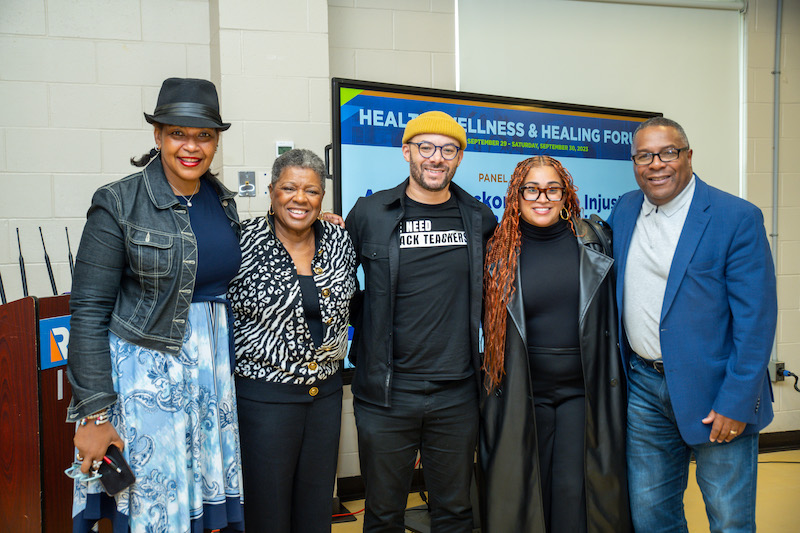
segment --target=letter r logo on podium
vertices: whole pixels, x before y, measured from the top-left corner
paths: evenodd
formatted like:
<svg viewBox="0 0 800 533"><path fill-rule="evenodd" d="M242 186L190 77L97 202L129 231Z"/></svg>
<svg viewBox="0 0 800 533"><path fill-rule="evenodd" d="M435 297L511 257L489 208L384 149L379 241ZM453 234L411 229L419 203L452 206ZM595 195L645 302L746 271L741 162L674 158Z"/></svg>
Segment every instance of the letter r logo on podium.
<svg viewBox="0 0 800 533"><path fill-rule="evenodd" d="M40 359L40 370L61 366L66 364L68 356L68 348L70 333L70 316L63 316L40 320L39 327Z"/></svg>

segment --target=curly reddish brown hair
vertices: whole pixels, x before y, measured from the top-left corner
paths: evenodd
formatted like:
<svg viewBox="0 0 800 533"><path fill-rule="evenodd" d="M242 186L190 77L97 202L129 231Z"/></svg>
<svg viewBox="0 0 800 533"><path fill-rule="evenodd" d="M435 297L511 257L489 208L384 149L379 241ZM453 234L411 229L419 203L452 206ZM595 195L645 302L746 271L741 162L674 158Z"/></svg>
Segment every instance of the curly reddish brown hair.
<svg viewBox="0 0 800 533"><path fill-rule="evenodd" d="M521 234L519 229L520 209L520 188L532 168L549 166L554 168L564 182L564 208L567 212L571 230L575 233L574 219L580 217L580 207L573 178L557 159L547 156L535 156L518 163L510 180L506 195L506 207L502 219L489 242L485 263L484 288L485 313L484 320L485 352L482 367L486 389L490 392L500 384L505 373L504 366L507 315L506 308L514 292L514 284L521 240Z"/></svg>

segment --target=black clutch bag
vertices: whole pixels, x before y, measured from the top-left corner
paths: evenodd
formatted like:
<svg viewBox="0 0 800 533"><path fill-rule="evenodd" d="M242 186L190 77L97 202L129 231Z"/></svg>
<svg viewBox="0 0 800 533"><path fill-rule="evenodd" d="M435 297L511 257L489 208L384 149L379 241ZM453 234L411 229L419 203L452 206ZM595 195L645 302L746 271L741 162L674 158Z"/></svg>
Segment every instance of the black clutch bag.
<svg viewBox="0 0 800 533"><path fill-rule="evenodd" d="M118 447L112 444L108 449L101 465L98 470L102 475L100 481L108 495L113 496L133 484L136 479L128 464L124 459L121 452Z"/></svg>

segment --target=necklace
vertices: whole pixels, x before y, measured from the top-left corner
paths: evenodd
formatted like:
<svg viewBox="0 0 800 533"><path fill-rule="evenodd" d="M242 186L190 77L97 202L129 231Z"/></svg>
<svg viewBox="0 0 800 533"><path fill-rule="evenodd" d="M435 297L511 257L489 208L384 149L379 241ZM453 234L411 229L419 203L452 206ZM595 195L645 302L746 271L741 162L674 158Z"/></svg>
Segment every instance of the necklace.
<svg viewBox="0 0 800 533"><path fill-rule="evenodd" d="M182 197L186 202L187 207L192 207L192 201L191 201L195 194L199 191L200 185L200 181L198 180L195 190L188 198L182 194L168 181L170 186L176 194Z"/></svg>

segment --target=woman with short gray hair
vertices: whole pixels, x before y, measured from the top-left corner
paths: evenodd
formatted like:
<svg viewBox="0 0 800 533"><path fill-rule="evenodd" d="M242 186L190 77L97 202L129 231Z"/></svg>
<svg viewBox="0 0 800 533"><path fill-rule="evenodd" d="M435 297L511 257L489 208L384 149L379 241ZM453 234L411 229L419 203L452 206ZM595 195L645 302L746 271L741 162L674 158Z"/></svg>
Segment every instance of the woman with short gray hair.
<svg viewBox="0 0 800 533"><path fill-rule="evenodd" d="M271 205L267 216L244 221L240 242L243 258L239 272L231 282L228 293L235 314L234 331L237 363L235 369L245 491L245 520L248 530L263 532L330 532L331 504L338 454L342 392L341 362L347 351L350 300L356 289L354 248L347 233L341 227L319 220L325 189L325 166L321 159L310 150L296 149L280 155L274 162L269 190Z"/></svg>

